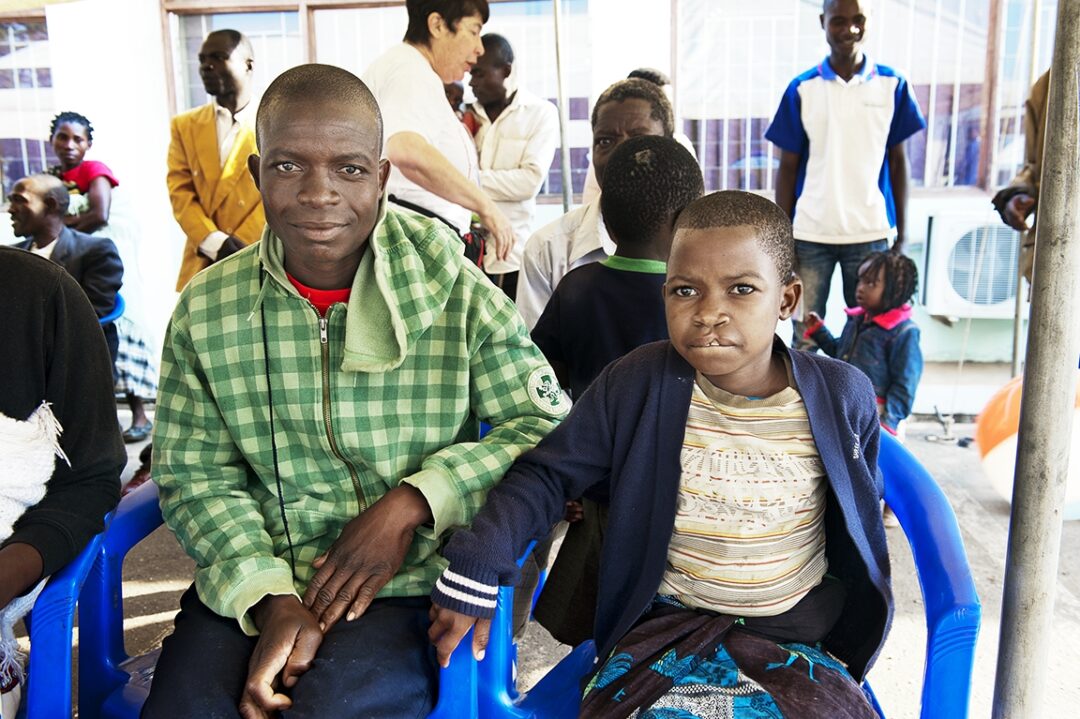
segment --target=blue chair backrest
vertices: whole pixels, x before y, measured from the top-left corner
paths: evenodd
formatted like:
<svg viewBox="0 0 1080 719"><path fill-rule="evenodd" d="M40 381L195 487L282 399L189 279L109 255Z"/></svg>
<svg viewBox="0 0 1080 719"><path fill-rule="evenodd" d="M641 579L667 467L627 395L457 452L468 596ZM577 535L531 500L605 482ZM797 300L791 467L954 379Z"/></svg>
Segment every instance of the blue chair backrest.
<svg viewBox="0 0 1080 719"><path fill-rule="evenodd" d="M113 322L123 315L126 307L125 301L119 291L116 295L116 299L113 307L108 314L100 318L99 319L99 324L104 325Z"/></svg>

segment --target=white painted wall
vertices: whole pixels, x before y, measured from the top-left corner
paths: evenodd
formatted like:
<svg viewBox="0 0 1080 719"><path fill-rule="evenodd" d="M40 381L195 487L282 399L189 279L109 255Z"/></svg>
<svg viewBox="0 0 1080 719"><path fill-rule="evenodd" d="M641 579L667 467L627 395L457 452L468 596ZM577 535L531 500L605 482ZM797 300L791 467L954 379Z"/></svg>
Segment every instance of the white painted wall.
<svg viewBox="0 0 1080 719"><path fill-rule="evenodd" d="M172 215L165 182L169 129L169 117L165 82L164 45L158 4L141 0L88 0L48 6L46 12L50 41L54 98L58 108L78 111L90 118L95 128L93 147L86 157L107 163L122 184L114 191L114 216L132 227L127 241L118 240L125 265L124 293L130 315L158 347L175 302L175 285L184 238ZM92 37L93 53L63 49L85 47Z"/></svg>

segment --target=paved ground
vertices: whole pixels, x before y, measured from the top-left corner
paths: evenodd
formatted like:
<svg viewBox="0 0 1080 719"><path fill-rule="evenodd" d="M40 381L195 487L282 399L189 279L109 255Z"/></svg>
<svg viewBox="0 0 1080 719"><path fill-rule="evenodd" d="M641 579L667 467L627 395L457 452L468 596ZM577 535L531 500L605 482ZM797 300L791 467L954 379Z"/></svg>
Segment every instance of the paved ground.
<svg viewBox="0 0 1080 719"><path fill-rule="evenodd" d="M996 495L982 475L976 446L964 448L927 441L926 436L942 432L936 423L914 423L909 427L908 446L940 482L957 514L983 605L983 625L977 651L971 717L989 718L992 702L1009 513L1008 503ZM896 609L893 629L870 679L889 718L918 717L925 632L921 595L901 529L889 530ZM125 566L125 609L128 651L136 655L157 646L168 633L179 595L190 583L193 565L163 528L134 549ZM1080 522L1070 522L1065 527L1058 584L1053 646L1046 667L1046 705L1040 717L1074 717L1080 704L1080 659L1074 647L1080 632ZM531 685L568 650L533 623L520 648L520 680L524 689ZM139 445L130 445L125 481L135 469ZM972 425L958 425L954 430L960 437L973 435Z"/></svg>

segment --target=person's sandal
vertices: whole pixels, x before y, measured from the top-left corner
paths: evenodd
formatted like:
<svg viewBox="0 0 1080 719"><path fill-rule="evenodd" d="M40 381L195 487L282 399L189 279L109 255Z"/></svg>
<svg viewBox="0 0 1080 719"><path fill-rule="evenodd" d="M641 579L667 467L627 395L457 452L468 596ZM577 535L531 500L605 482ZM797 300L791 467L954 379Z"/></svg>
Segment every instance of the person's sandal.
<svg viewBox="0 0 1080 719"><path fill-rule="evenodd" d="M153 423L149 421L141 426L132 426L125 430L122 434L123 439L125 443L135 443L143 441L149 438L153 427Z"/></svg>

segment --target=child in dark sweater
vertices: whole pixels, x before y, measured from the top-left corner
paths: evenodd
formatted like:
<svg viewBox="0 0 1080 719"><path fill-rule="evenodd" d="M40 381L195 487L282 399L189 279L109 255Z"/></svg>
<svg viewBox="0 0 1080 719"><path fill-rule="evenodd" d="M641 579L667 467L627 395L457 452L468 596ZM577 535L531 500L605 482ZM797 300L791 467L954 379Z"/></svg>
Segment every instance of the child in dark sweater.
<svg viewBox="0 0 1080 719"><path fill-rule="evenodd" d="M704 194L703 176L695 158L675 140L660 136L640 136L625 141L612 154L605 172L605 188L600 200L603 221L617 248L612 257L571 270L559 284L532 332L532 338L553 367L562 386L577 400L605 366L641 345L668 338L662 291L676 218L686 205ZM571 522L533 615L559 641L573 645L591 636L596 582L606 509L588 500L568 502L566 519ZM531 583L515 591L515 632L523 631L535 584ZM535 553L545 564L550 542L542 542ZM526 579L537 572L527 564L523 569Z"/></svg>
<svg viewBox="0 0 1080 719"><path fill-rule="evenodd" d="M617 247L613 257L572 270L561 280L532 332L532 338L554 369L561 385L577 400L605 366L638 346L668 337L661 292L676 218L683 208L704 193L703 176L695 158L675 140L660 136L644 136L628 139L613 152L605 172L605 188L600 200L604 224Z"/></svg>
<svg viewBox="0 0 1080 719"><path fill-rule="evenodd" d="M515 582L517 555L562 516L564 501L583 494L610 507L601 564L594 633L601 661L583 700L582 717L626 717L641 709L682 711L681 716L875 717L859 685L883 643L892 614L888 556L879 507L883 486L877 464L879 428L872 387L862 372L830 358L789 350L775 336L776 322L790 317L800 297L790 220L775 204L746 192L719 192L691 203L678 218L663 294L671 340L645 345L607 367L578 401L566 421L517 462L491 493L470 529L457 532L443 551L451 563L434 588L430 636L443 666L468 629L492 615L499 585ZM485 628L477 627L473 654L482 654Z"/></svg>

